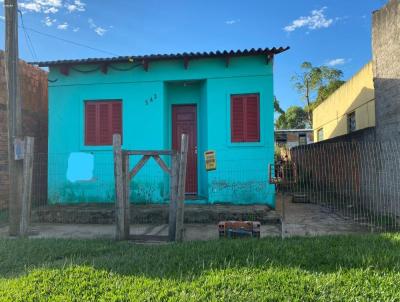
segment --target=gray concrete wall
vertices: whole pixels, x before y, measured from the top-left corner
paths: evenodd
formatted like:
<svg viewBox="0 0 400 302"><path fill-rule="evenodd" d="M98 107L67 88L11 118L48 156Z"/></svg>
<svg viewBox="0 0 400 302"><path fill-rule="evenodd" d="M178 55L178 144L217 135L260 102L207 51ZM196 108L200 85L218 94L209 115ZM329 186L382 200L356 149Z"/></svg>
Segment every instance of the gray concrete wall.
<svg viewBox="0 0 400 302"><path fill-rule="evenodd" d="M368 165L370 172L374 172L375 179L369 187L369 195L373 195L376 202L376 210L386 213L394 214L400 216L399 184L400 176L399 156L398 143L400 140L400 0L389 0L388 3L379 10L373 13L372 34L372 45L374 69L374 83L376 99L376 140L381 142L380 147L374 151L375 160L371 161L376 165Z"/></svg>
<svg viewBox="0 0 400 302"><path fill-rule="evenodd" d="M377 139L385 141L400 139L400 0L390 0L383 8L373 13L372 37L372 41L374 68L374 82L376 98L376 129Z"/></svg>

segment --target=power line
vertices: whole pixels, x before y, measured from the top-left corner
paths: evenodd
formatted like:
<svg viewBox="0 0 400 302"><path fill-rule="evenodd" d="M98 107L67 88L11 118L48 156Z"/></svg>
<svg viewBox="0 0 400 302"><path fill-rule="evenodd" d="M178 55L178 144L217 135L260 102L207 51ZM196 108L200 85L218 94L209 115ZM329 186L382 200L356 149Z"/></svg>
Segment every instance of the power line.
<svg viewBox="0 0 400 302"><path fill-rule="evenodd" d="M29 35L26 30L24 23L22 12L18 9L18 13L20 14L21 23L24 33L28 48L29 52L30 50L31 55L34 60L37 60L37 57L35 49Z"/></svg>
<svg viewBox="0 0 400 302"><path fill-rule="evenodd" d="M34 33L51 38L67 43L69 43L73 45L89 49L99 52L114 56L118 56L120 55L109 51L104 50L81 43L70 40L56 36L51 34L45 33L35 29L29 27L25 27L25 29ZM4 22L4 20L0 19L0 20Z"/></svg>

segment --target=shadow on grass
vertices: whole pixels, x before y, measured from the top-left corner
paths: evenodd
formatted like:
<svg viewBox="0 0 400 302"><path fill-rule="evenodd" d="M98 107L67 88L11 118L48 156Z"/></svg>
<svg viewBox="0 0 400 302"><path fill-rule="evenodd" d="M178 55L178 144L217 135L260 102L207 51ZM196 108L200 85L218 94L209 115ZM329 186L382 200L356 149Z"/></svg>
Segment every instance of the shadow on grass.
<svg viewBox="0 0 400 302"><path fill-rule="evenodd" d="M41 268L61 268L72 265L83 265L127 276L142 276L154 278L183 279L193 278L206 271L230 268L297 268L311 272L322 273L335 272L342 269L372 268L377 271L388 272L398 272L400 267L400 234L382 234L380 235L365 235L331 236L308 238L290 238L283 241L278 238L270 238L259 240L229 240L161 245L143 245L121 242L98 240L74 240L34 239L0 240L0 277L6 278L21 275L32 269Z"/></svg>

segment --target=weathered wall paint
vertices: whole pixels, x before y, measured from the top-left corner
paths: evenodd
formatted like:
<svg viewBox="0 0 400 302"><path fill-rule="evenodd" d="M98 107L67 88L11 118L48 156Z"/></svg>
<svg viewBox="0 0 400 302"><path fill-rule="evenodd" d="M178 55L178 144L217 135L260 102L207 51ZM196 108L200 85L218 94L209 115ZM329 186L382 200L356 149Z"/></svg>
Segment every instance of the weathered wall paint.
<svg viewBox="0 0 400 302"><path fill-rule="evenodd" d="M268 185L267 172L268 164L273 162L273 87L272 64L267 65L264 56L232 58L227 69L224 59L202 59L190 61L188 69L184 69L183 62L179 60L154 62L146 73L141 66L128 71L120 71L110 68L106 75L97 70L89 73L80 73L75 70L94 70L96 65L76 66L67 77L60 74L58 68L51 68L49 78L53 81L49 89L49 199L53 203L90 202L112 202L114 197L112 146L84 146L84 100L121 99L123 104L123 149L170 149L172 141L172 129L171 110L173 104L197 104L198 113L198 181L199 195L204 198L202 202L231 202L237 204L267 204L274 207L274 186ZM240 93L260 93L260 113L261 141L257 143L230 143L230 95ZM131 200L135 202L165 202L169 196L167 178L152 159L135 178L131 185ZM69 155L74 152L86 152L94 155L93 177L91 181L68 181L66 174ZM210 172L205 172L203 153L207 150L216 150L218 160L218 170ZM119 69L128 68L130 64L117 64ZM131 158L131 166L140 158Z"/></svg>
<svg viewBox="0 0 400 302"><path fill-rule="evenodd" d="M344 84L327 99L313 110L313 124L315 141L318 141L318 130L323 128L323 140L346 134L348 133L347 124L347 114L355 111L356 123L356 130L362 129L375 126L375 95L373 79L373 69L372 62L369 62L356 74Z"/></svg>

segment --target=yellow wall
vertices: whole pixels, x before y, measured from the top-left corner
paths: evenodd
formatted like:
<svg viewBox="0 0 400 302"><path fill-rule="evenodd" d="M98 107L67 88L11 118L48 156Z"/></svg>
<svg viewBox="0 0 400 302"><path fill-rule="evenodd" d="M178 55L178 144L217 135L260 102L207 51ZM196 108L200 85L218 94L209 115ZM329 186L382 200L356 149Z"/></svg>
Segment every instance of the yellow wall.
<svg viewBox="0 0 400 302"><path fill-rule="evenodd" d="M323 140L330 138L346 134L348 133L347 124L347 114L355 111L356 131L365 128L375 126L375 97L373 79L372 61L364 66L360 71L344 84L326 100L314 109L313 114L314 139L318 142L318 130L323 128Z"/></svg>

